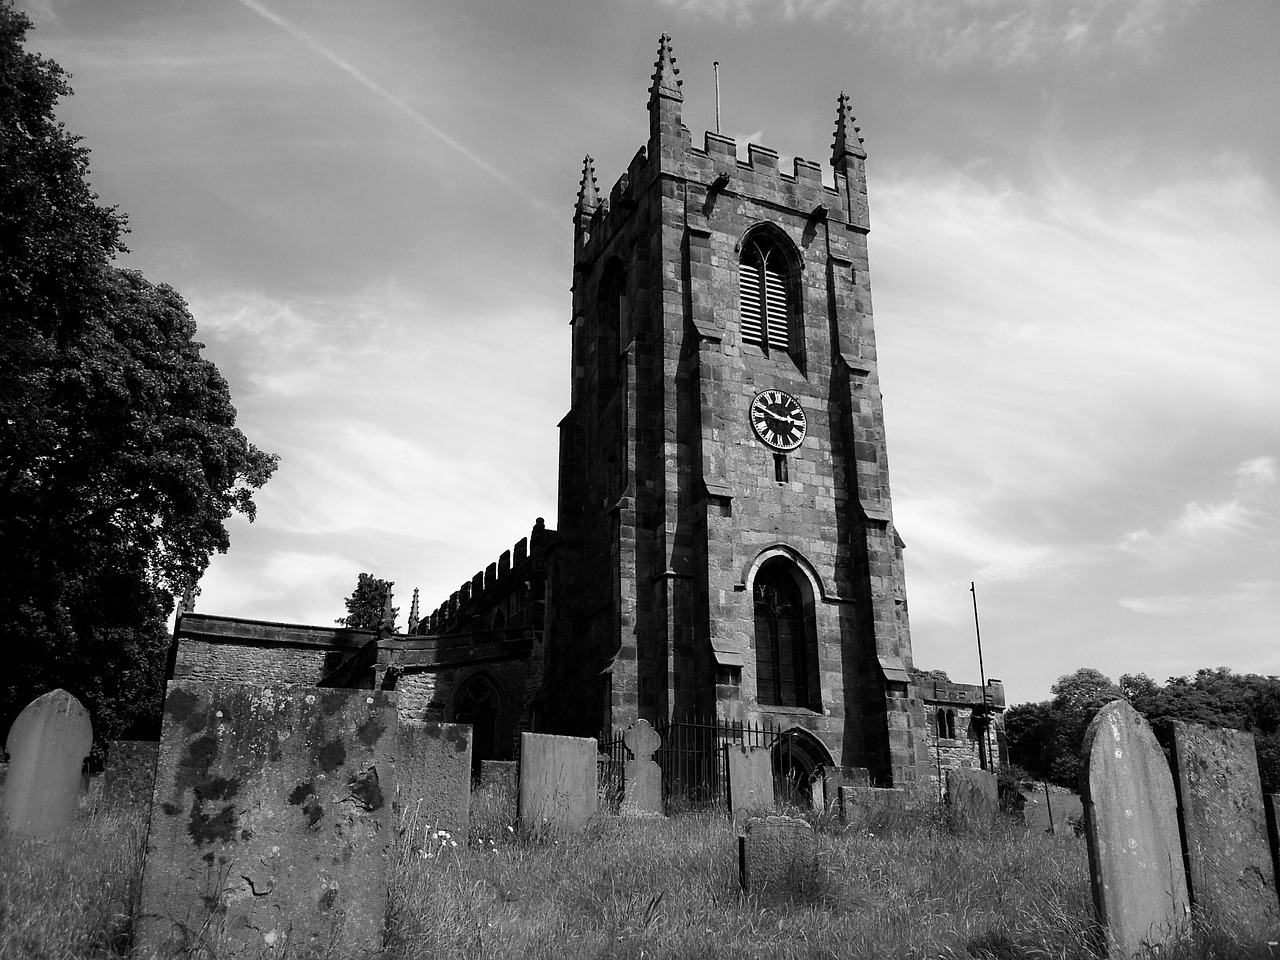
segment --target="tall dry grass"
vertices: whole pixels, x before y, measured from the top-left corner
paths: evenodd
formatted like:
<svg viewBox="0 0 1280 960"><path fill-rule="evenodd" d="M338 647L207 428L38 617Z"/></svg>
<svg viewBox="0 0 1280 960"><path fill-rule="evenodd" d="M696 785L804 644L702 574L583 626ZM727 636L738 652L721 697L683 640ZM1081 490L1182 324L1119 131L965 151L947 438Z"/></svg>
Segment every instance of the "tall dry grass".
<svg viewBox="0 0 1280 960"><path fill-rule="evenodd" d="M1080 839L1031 836L1023 829L1003 828L979 834L957 832L937 818L887 818L850 828L827 820L818 822L820 874L817 884L787 899L765 899L740 892L737 874L737 831L720 815L691 813L665 820L602 819L581 836L554 841L522 838L480 801L475 819L490 826L472 832L470 845L441 845L434 829L401 846L388 957L484 958L721 958L1097 958L1101 953L1089 901L1086 857Z"/></svg>
<svg viewBox="0 0 1280 960"><path fill-rule="evenodd" d="M453 836L405 811L391 883L388 937L382 960L489 958L568 960L603 957L792 960L820 958L1031 960L1097 960L1104 955L1089 901L1086 853L1081 838L1044 836L1009 826L977 833L957 828L939 816L882 816L851 826L816 817L820 864L819 880L789 898L765 898L740 892L737 874L737 831L721 815L691 812L660 821L599 818L583 835L558 839L520 835L510 803L481 792L474 797L470 835ZM67 834L42 842L0 835L0 960L127 957L144 841L141 821L116 814L85 817ZM1280 955L1270 945L1243 946L1227 931L1190 931L1183 942L1150 957L1165 960L1250 960Z"/></svg>
<svg viewBox="0 0 1280 960"><path fill-rule="evenodd" d="M117 956L128 950L136 907L145 843L145 821L139 813L104 812L82 815L71 829L47 839L35 840L0 831L0 960L67 960Z"/></svg>

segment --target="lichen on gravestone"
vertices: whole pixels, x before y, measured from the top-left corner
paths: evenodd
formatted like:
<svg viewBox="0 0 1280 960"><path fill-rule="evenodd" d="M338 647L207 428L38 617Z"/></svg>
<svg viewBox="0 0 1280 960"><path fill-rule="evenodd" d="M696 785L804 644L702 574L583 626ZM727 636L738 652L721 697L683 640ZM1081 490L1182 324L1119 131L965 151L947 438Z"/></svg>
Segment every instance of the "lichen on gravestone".
<svg viewBox="0 0 1280 960"><path fill-rule="evenodd" d="M1229 930L1239 942L1258 946L1280 936L1280 909L1252 733L1173 721L1170 725L1171 756L1186 856L1188 889L1194 913L1216 929Z"/></svg>
<svg viewBox="0 0 1280 960"><path fill-rule="evenodd" d="M803 894L815 883L818 875L816 835L808 822L790 817L773 815L766 817L752 817L746 821L744 832L739 838L739 870L741 887L750 892L767 891L771 894Z"/></svg>
<svg viewBox="0 0 1280 960"><path fill-rule="evenodd" d="M140 958L203 949L213 936L219 957L297 956L319 951L347 957L360 956L380 944L385 916L390 843L395 832L389 796L393 784L396 696L379 691L181 680L170 683L166 700L137 933Z"/></svg>

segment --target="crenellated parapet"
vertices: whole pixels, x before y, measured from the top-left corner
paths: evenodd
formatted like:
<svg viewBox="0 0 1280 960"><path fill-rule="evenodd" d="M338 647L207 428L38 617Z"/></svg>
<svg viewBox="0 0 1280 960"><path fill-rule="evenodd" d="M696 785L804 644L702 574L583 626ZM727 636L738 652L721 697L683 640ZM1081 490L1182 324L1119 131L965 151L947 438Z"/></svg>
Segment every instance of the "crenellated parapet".
<svg viewBox="0 0 1280 960"><path fill-rule="evenodd" d="M864 178L859 192L855 183L851 201L849 178L865 174L844 153L835 167L835 186L823 184L822 164L796 156L786 170L781 166L777 149L753 143L746 145L747 160L738 159L738 143L730 137L706 131L702 148L687 145L678 152L679 168L670 170L671 162L654 161L646 148L641 148L604 198L595 190L595 171L587 157L576 219L580 249L579 266L592 263L610 244L618 225L617 212L628 214L638 205L640 196L665 174L679 181L687 207L693 214L692 221L696 227L700 212L703 222L718 201L747 200L778 211L809 210L812 219L864 234L869 231Z"/></svg>
<svg viewBox="0 0 1280 960"><path fill-rule="evenodd" d="M547 554L555 538L555 531L546 529L543 518L538 518L529 537L522 539L466 582L443 603L421 621L415 633L426 636L528 628L540 632L543 626Z"/></svg>

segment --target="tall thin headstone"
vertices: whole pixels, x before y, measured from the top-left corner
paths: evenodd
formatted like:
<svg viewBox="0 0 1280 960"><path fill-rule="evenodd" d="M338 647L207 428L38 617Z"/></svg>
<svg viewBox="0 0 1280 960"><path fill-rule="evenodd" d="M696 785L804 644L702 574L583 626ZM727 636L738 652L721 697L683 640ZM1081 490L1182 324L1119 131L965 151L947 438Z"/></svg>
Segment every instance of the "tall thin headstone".
<svg viewBox="0 0 1280 960"><path fill-rule="evenodd" d="M1172 722L1172 759L1185 847L1189 891L1195 913L1216 928L1231 930L1240 941L1260 944L1280 935L1280 912L1253 735L1249 733L1180 722Z"/></svg>
<svg viewBox="0 0 1280 960"><path fill-rule="evenodd" d="M1094 900L1100 922L1107 932L1111 957L1131 958L1150 946L1169 942L1188 919L1189 905L1179 832L1173 779L1161 749L1148 723L1126 701L1116 700L1103 707L1091 722L1084 739L1080 778Z"/></svg>
<svg viewBox="0 0 1280 960"><path fill-rule="evenodd" d="M738 744L726 744L725 749L728 787L727 795L730 818L736 818L753 813L772 813L776 804L773 779L772 754L768 748Z"/></svg>
<svg viewBox="0 0 1280 960"><path fill-rule="evenodd" d="M22 711L11 726L6 742L10 763L3 794L0 798L0 822L13 832L33 836L46 836L72 824L81 794L83 763L92 746L92 727L88 713L81 703L65 690L57 689L35 699Z"/></svg>

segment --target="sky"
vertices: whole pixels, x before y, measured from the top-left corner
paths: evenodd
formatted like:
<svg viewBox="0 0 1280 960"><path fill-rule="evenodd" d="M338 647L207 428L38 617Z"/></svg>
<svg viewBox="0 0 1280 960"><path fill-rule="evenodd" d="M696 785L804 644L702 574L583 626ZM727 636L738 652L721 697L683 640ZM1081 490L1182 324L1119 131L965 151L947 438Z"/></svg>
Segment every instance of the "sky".
<svg viewBox="0 0 1280 960"><path fill-rule="evenodd" d="M972 583L977 594L986 676L1004 679L1009 703L1044 700L1056 678L1082 667L1168 679L1208 667L1280 675L1280 56L1280 3L1270 0L45 0L16 0L36 24L27 44L68 69L75 92L59 115L90 149L93 189L129 216L127 265L187 298L206 352L227 378L245 435L282 459L276 476L257 494L257 521L231 520L231 551L214 559L201 585L198 611L287 622L333 623L362 570L393 581L403 623L415 586L428 612L543 518L555 526L558 422L568 409L572 208L586 153L606 191L647 137L647 92L660 33L671 33L695 145L715 125L714 60L720 63L722 133L797 156L829 163L837 95L848 92L865 141L872 222L869 251L895 520L904 542L915 665L978 682Z"/></svg>

